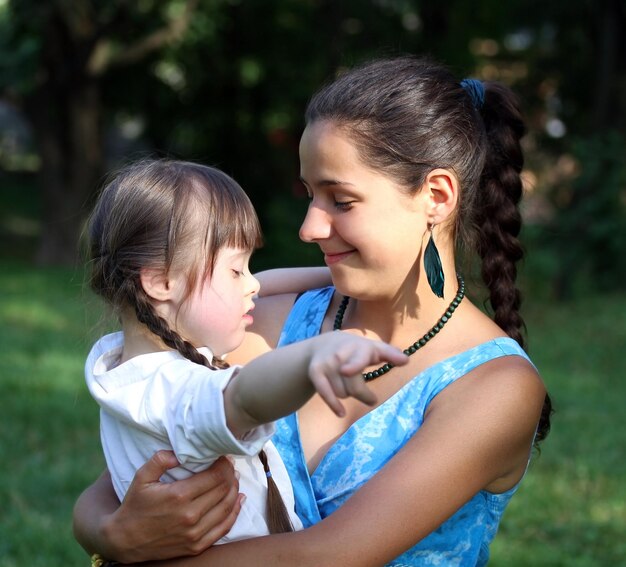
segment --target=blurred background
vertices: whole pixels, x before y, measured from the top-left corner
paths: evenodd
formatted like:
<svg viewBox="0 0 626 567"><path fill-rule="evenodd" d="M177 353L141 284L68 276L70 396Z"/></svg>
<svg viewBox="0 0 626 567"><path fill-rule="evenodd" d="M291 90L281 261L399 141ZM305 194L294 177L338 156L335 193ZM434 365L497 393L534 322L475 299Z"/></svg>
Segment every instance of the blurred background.
<svg viewBox="0 0 626 567"><path fill-rule="evenodd" d="M308 203L298 179L297 149L306 101L317 88L341 70L371 57L408 53L429 55L449 66L457 76L503 81L519 93L527 122L523 242L528 252L521 274L531 353L553 396L557 410L552 433L506 516L493 548L493 565L626 565L626 436L621 406L625 397L626 295L626 0L507 0L90 0L0 0L0 398L5 406L0 421L0 566L77 565L88 561L71 537L71 508L78 493L102 470L97 409L87 394L82 375L83 360L92 340L102 331L100 305L85 291L77 244L82 225L106 172L123 161L152 154L194 160L219 167L239 181L258 209L267 243L253 258L253 268L321 263L318 251L299 242L296 232Z"/></svg>

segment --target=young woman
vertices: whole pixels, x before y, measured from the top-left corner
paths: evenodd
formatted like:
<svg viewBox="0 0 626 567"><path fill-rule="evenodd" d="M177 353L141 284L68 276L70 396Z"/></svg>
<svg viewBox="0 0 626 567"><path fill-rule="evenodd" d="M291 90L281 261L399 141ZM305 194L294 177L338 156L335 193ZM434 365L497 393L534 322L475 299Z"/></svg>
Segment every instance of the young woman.
<svg viewBox="0 0 626 567"><path fill-rule="evenodd" d="M339 328L401 347L409 356L408 365L371 367L365 377L379 401L372 409L347 400L345 416L337 418L315 396L295 415L279 421L275 442L293 482L297 511L307 530L213 547L197 557L165 562L170 565L484 565L501 517L526 470L533 442L542 439L548 431L550 407L541 379L523 351L515 263L523 256L519 241L522 155L519 141L525 129L511 91L498 84L456 80L445 68L427 61L408 57L371 62L343 75L316 94L308 106L300 148L301 176L312 200L299 236L321 247L335 286L303 294L294 304L294 296L271 297L257 306L254 329L232 360L248 360L268 349ZM178 527L179 513L166 513L160 528L175 535L150 542L144 526L153 526L158 506L171 508L171 496L150 483L160 466L157 459L138 477L131 499L117 510L105 477L79 500L76 513L77 536L88 549L97 549L126 561L166 558L185 548L196 554L232 521L227 514L238 511L231 494L215 507L225 489L206 475L206 493L197 485L188 488L182 505L202 497L203 507L195 506L190 529ZM456 255L478 253L494 316L493 321L467 299Z"/></svg>

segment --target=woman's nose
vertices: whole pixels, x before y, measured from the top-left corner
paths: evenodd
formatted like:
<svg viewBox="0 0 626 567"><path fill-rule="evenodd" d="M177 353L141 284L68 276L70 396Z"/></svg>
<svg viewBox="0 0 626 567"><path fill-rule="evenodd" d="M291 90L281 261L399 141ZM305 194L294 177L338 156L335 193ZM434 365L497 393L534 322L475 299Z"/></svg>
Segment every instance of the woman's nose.
<svg viewBox="0 0 626 567"><path fill-rule="evenodd" d="M302 241L307 242L314 242L318 240L328 238L331 232L331 223L328 213L312 202L309 206L308 210L299 231L299 236Z"/></svg>

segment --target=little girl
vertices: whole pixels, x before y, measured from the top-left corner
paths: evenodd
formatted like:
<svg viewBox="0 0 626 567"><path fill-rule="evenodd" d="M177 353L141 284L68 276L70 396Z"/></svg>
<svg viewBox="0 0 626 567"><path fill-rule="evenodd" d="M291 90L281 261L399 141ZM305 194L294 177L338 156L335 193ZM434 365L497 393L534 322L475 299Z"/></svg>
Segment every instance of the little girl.
<svg viewBox="0 0 626 567"><path fill-rule="evenodd" d="M86 362L86 380L91 393L101 406L101 436L104 453L117 496L122 500L138 468L160 449L174 450L181 465L162 478L166 481L182 478L209 467L220 455L232 454L240 477L240 490L247 496L233 529L220 543L303 527L294 510L294 498L287 472L271 441L274 420L294 412L317 390L337 415L344 415L339 398L350 395L370 405L376 401L360 375L363 368L385 360L397 365L406 363L406 356L390 345L339 332L326 334L265 354L243 367L228 367L222 357L240 345L253 318L254 299L260 284L247 269L251 253L261 242L259 223L251 202L236 182L215 168L180 161L148 160L127 167L102 189L88 226L91 288L112 305L120 319L122 331L102 337L93 347Z"/></svg>

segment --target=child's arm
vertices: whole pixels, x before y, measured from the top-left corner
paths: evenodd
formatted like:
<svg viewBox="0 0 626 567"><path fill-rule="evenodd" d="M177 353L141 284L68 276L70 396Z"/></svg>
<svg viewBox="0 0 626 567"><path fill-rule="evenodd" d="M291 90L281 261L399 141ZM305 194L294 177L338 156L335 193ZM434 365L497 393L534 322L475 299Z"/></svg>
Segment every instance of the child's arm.
<svg viewBox="0 0 626 567"><path fill-rule="evenodd" d="M259 296L264 297L272 295L277 295L289 293L300 293L311 289L315 289L331 285L332 282L330 274L330 270L326 267L305 267L301 268L281 268L266 270L254 274L260 284Z"/></svg>
<svg viewBox="0 0 626 567"><path fill-rule="evenodd" d="M275 420L297 410L317 391L334 412L340 417L346 412L338 398L354 397L371 406L376 402L376 398L366 385L361 373L367 367L385 361L395 365L405 365L409 358L399 350L385 343L364 338L340 331L325 334L264 354L243 367L227 386L224 392L226 418L228 427L239 438L255 427Z"/></svg>

